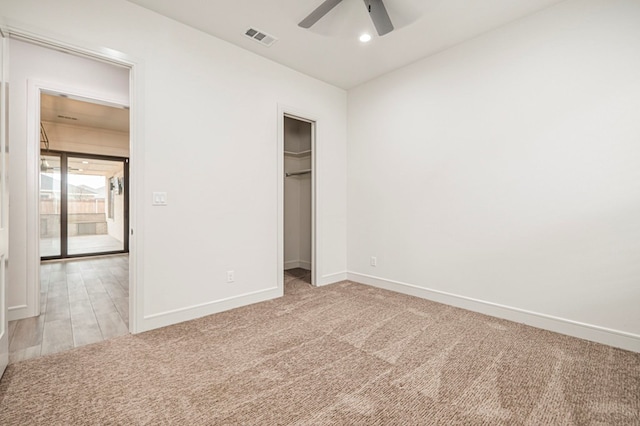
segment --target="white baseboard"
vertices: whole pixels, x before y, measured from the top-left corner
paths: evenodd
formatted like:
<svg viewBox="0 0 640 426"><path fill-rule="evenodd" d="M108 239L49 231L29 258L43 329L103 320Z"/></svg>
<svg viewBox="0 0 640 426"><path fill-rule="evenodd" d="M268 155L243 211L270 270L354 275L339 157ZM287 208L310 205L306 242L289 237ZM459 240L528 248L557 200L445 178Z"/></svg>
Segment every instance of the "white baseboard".
<svg viewBox="0 0 640 426"><path fill-rule="evenodd" d="M299 261L295 260L297 261L288 261L284 262L284 270L287 270L297 268L299 267Z"/></svg>
<svg viewBox="0 0 640 426"><path fill-rule="evenodd" d="M347 272L338 272L340 273L327 274L317 278L315 285L318 286L322 286L331 284L346 280L347 280Z"/></svg>
<svg viewBox="0 0 640 426"><path fill-rule="evenodd" d="M8 311L7 318L8 321L13 321L31 317L33 316L29 309L27 305L18 305L16 306L8 307Z"/></svg>
<svg viewBox="0 0 640 426"><path fill-rule="evenodd" d="M312 263L308 261L299 260L299 267L306 270L311 270L312 268Z"/></svg>
<svg viewBox="0 0 640 426"><path fill-rule="evenodd" d="M191 306L175 310L158 313L144 316L139 328L138 332L142 332L191 320L221 312L240 307L273 299L283 296L283 289L275 287L267 289L228 298Z"/></svg>
<svg viewBox="0 0 640 426"><path fill-rule="evenodd" d="M484 314L563 334L636 352L640 352L640 335L579 322L544 314L503 305L431 289L425 288L410 284L353 272L346 273L348 280L368 285L430 300Z"/></svg>
<svg viewBox="0 0 640 426"><path fill-rule="evenodd" d="M292 261L288 261L284 262L284 270L287 270L296 268L300 268L308 270L312 270L312 266L311 262L302 260L296 260Z"/></svg>
<svg viewBox="0 0 640 426"><path fill-rule="evenodd" d="M140 323L138 332L142 332L191 320L221 312L240 307L273 299L283 296L283 289L276 287L255 292L232 297L227 299L219 300L191 306L175 310L146 315ZM347 272L341 272L322 276L316 286L321 286L347 280Z"/></svg>

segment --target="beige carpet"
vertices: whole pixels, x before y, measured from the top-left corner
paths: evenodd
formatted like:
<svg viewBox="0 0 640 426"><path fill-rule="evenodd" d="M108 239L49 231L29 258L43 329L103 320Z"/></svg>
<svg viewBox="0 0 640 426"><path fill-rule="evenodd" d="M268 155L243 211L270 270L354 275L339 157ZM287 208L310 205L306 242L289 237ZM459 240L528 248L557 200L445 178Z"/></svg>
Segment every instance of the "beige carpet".
<svg viewBox="0 0 640 426"><path fill-rule="evenodd" d="M289 275L286 297L166 328L100 343L11 365L0 383L0 423L4 425L155 424L214 425L473 425L477 424L534 425L640 425L640 355L540 330L403 295L348 282L316 289Z"/></svg>

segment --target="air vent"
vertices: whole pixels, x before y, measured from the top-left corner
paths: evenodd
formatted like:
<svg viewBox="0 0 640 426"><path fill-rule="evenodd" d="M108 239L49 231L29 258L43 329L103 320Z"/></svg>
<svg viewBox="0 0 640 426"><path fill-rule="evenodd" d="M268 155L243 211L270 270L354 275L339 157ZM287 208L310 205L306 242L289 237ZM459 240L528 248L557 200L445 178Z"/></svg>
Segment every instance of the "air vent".
<svg viewBox="0 0 640 426"><path fill-rule="evenodd" d="M246 36L259 43L265 46L269 47L274 44L278 40L275 37L265 33L257 29L253 28L249 28L245 33Z"/></svg>

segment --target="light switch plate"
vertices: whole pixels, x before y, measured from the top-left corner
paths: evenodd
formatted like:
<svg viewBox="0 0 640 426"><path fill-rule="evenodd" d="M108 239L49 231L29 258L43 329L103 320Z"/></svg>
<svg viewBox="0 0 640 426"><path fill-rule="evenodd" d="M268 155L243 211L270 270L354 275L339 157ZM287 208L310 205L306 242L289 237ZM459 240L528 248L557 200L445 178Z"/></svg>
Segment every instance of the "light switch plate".
<svg viewBox="0 0 640 426"><path fill-rule="evenodd" d="M153 192L153 196L152 205L157 206L166 206L167 204L167 193L165 192Z"/></svg>

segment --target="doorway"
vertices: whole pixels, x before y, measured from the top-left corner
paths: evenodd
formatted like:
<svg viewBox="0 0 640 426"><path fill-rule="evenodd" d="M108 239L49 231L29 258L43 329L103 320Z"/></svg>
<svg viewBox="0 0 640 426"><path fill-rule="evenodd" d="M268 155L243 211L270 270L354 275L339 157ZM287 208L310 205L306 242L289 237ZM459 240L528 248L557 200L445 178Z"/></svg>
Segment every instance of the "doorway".
<svg viewBox="0 0 640 426"><path fill-rule="evenodd" d="M314 156L315 122L286 114L283 117L283 165L284 169L283 200L283 245L284 293L293 291L295 287L315 284L314 277L314 194Z"/></svg>
<svg viewBox="0 0 640 426"><path fill-rule="evenodd" d="M10 296L9 350L11 362L68 349L135 331L135 305L132 292L135 262L129 262L130 229L129 218L129 153L133 139L130 135L130 97L133 66L106 58L100 60L63 45L33 43L12 38L11 61L13 120L27 125L10 126L13 138L28 141L14 149L12 182L15 193L26 195L14 199L12 214L15 233L10 245L27 249L14 251L12 271L15 285Z"/></svg>

